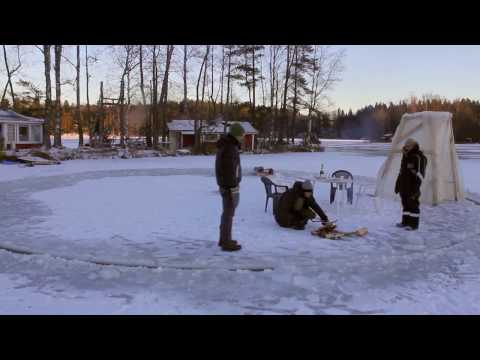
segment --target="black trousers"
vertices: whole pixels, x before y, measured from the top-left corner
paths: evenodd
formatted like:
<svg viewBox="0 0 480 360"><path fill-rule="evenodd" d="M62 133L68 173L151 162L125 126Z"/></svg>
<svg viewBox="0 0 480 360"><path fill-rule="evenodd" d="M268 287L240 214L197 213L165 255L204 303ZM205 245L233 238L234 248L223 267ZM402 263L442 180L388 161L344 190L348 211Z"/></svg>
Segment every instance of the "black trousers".
<svg viewBox="0 0 480 360"><path fill-rule="evenodd" d="M420 211L419 204L420 206L419 199L420 195L400 194L402 203L403 210L402 219L402 224L407 225L405 226L410 226L416 230L419 226L419 221Z"/></svg>
<svg viewBox="0 0 480 360"><path fill-rule="evenodd" d="M223 209L221 217L219 243L227 242L232 240L232 232L233 218L235 214L235 210L239 203L239 192L238 188L234 189L220 189L221 194L222 198Z"/></svg>
<svg viewBox="0 0 480 360"><path fill-rule="evenodd" d="M316 216L316 215L312 210L308 209L301 209L303 210L291 214L290 225L289 227L293 227L301 225L304 226L308 223L309 220L313 220Z"/></svg>

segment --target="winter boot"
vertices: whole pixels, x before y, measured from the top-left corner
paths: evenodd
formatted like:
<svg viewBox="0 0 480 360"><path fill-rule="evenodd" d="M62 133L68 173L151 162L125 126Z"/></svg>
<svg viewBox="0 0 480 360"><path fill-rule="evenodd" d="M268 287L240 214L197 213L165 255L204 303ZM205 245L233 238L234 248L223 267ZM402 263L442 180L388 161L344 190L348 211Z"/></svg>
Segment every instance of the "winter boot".
<svg viewBox="0 0 480 360"><path fill-rule="evenodd" d="M224 242L223 242L220 240L219 239L218 245L219 247L223 247L222 246ZM230 240L230 241L235 243L235 244L239 243L235 240Z"/></svg>
<svg viewBox="0 0 480 360"><path fill-rule="evenodd" d="M413 230L417 230L419 226L419 216L413 216L411 217L410 226L411 226Z"/></svg>
<svg viewBox="0 0 480 360"><path fill-rule="evenodd" d="M408 225L404 227L404 229L409 231L416 230L418 229L419 221L419 217L417 216L406 216L407 220L406 224Z"/></svg>
<svg viewBox="0 0 480 360"><path fill-rule="evenodd" d="M221 244L221 247L222 251L230 251L228 252L236 251L240 250L242 247L241 245L237 243L232 240L228 241L226 241Z"/></svg>
<svg viewBox="0 0 480 360"><path fill-rule="evenodd" d="M401 223L397 223L396 226L400 228L404 228L409 225L410 220L410 216L406 215L403 215L402 217L402 221Z"/></svg>

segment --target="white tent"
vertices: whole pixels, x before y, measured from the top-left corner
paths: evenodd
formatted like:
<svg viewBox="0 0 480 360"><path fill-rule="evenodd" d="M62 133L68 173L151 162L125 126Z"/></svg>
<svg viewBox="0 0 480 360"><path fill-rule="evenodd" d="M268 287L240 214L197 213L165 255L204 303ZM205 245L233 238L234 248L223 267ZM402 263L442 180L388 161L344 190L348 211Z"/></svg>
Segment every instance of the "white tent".
<svg viewBox="0 0 480 360"><path fill-rule="evenodd" d="M383 197L395 197L394 188L400 167L402 155L402 148L408 138L415 139L428 160L425 176L421 188L421 203L436 205L441 202L450 200L459 201L464 199L464 186L458 168L458 160L455 147L452 123L452 114L448 112L427 112L404 114L392 140L391 150L386 160L380 169L377 177L376 196Z"/></svg>

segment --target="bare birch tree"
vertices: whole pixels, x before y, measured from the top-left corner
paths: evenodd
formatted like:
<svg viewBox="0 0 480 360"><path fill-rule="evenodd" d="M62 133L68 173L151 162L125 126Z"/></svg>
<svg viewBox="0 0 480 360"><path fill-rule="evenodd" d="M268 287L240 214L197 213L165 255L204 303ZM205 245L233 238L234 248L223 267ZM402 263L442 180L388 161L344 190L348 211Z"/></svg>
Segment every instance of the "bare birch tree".
<svg viewBox="0 0 480 360"><path fill-rule="evenodd" d="M122 45L116 58L117 62L121 67L122 71L120 79L120 91L118 100L119 110L120 143L120 146L125 146L125 141L128 134L128 121L127 117L129 102L129 78L132 71L139 63L137 55L137 47L134 45ZM127 84L127 99L125 99L125 88ZM125 107L125 100L127 100L127 110Z"/></svg>
<svg viewBox="0 0 480 360"><path fill-rule="evenodd" d="M50 127L53 122L52 96L51 85L51 79L50 75L51 71L51 45L43 45L43 48L40 48L43 54L44 60L44 65L45 87L45 121L43 127L43 145L47 150L51 148L50 133Z"/></svg>
<svg viewBox="0 0 480 360"><path fill-rule="evenodd" d="M94 64L98 61L97 56L88 56L88 45L85 45L85 61L86 83L86 99L87 103L86 105L87 109L86 114L86 124L88 125L89 137L91 146L96 146L95 141L95 129L96 125L93 118L90 105L90 95L89 91L90 85L90 80L91 76L89 72L89 67L90 63Z"/></svg>
<svg viewBox="0 0 480 360"><path fill-rule="evenodd" d="M174 45L167 45L166 50L166 58L165 69L163 77L161 92L160 96L160 100L162 111L162 141L165 142L167 135L167 124L166 113L168 94L169 77L171 61L174 49Z"/></svg>
<svg viewBox="0 0 480 360"><path fill-rule="evenodd" d="M104 143L105 133L104 134L105 128L105 113L104 100L103 81L101 81L100 84L100 90L99 101L96 118L96 125L95 125L100 143L103 147Z"/></svg>
<svg viewBox="0 0 480 360"><path fill-rule="evenodd" d="M76 65L76 107L75 116L78 129L79 139L79 147L83 146L84 142L83 135L83 126L81 113L80 108L80 65L81 67L80 58L80 45L76 45L76 56L77 60Z"/></svg>
<svg viewBox="0 0 480 360"><path fill-rule="evenodd" d="M293 105L291 122L290 129L291 142L294 144L295 134L295 122L297 114L297 106L299 97L298 94L299 70L299 58L298 54L299 50L299 46L295 44L293 51L293 57L292 61L294 65L293 82Z"/></svg>
<svg viewBox="0 0 480 360"><path fill-rule="evenodd" d="M147 146L151 147L151 134L150 113L147 104L144 81L144 74L143 47L141 44L139 47L139 56L140 78L140 88L141 92L144 115L145 133Z"/></svg>
<svg viewBox="0 0 480 360"><path fill-rule="evenodd" d="M225 45L228 51L227 52L227 60L228 58L227 65L227 76L226 74L227 80L227 84L226 103L226 107L227 105L228 107L231 102L231 87L232 71L234 64L233 58L234 56L234 49L235 45Z"/></svg>
<svg viewBox="0 0 480 360"><path fill-rule="evenodd" d="M221 93L220 102L220 112L222 115L223 117L223 110L224 90L224 80L225 60L225 45L223 45L222 48L221 66L220 85L220 95ZM224 130L226 130L226 125L225 128Z"/></svg>
<svg viewBox="0 0 480 360"><path fill-rule="evenodd" d="M152 146L156 149L158 146L159 131L158 108L158 63L157 65L158 59L158 55L157 46L153 44L152 53L152 80L151 101L152 133L153 139Z"/></svg>
<svg viewBox="0 0 480 360"><path fill-rule="evenodd" d="M79 136L79 147L83 146L84 142L83 131L83 127L81 110L80 95L80 71L81 67L80 56L80 45L75 45L76 53L76 58L75 62L68 58L65 54L65 52L63 48L61 57L70 65L74 68L75 72L75 80L73 81L68 79L63 81L60 86L67 84L71 85L74 89L76 94L76 103L74 115L74 120L77 127L77 131Z"/></svg>
<svg viewBox="0 0 480 360"><path fill-rule="evenodd" d="M184 44L183 56L184 54L183 61L183 100L182 111L183 115L188 113L187 106L188 108L187 101L187 72L188 52L188 46Z"/></svg>
<svg viewBox="0 0 480 360"><path fill-rule="evenodd" d="M313 113L319 113L321 108L321 104L323 100L327 99L326 92L332 88L334 84L340 81L340 75L343 70L343 59L345 55L344 50L335 50L330 46L321 46L315 45L314 48L312 63L310 69L310 84L311 88L309 92L309 99L307 104L308 114L307 133L306 140L307 144L310 144L312 136L312 117Z"/></svg>
<svg viewBox="0 0 480 360"><path fill-rule="evenodd" d="M290 77L290 72L292 61L292 56L291 45L287 45L286 61L285 68L284 84L283 95L283 100L281 110L281 115L282 113L281 119L282 123L280 127L278 142L282 144L284 137L288 134L286 134L288 118L287 107L287 99L288 89Z"/></svg>
<svg viewBox="0 0 480 360"><path fill-rule="evenodd" d="M89 60L88 53L88 45L85 45L85 60L86 82L86 95L87 105L86 103L87 109L87 122L89 134L89 140L90 146L95 146L94 142L95 142L93 133L93 129L91 116L91 112L89 94L89 83L90 77L88 65Z"/></svg>
<svg viewBox="0 0 480 360"><path fill-rule="evenodd" d="M194 145L195 151L197 154L200 150L201 144L201 126L199 116L199 109L198 107L200 99L199 96L199 90L202 74L204 75L206 71L207 63L210 48L208 45L206 48L205 54L203 57L196 83L196 100L195 104L196 110L195 108L194 130L195 143ZM202 97L202 102L203 104L204 91Z"/></svg>
<svg viewBox="0 0 480 360"><path fill-rule="evenodd" d="M210 120L215 117L216 113L216 99L214 96L214 48L215 48L212 44L211 53L211 60L210 69L211 67L210 81L211 85L210 90L209 101L209 105L208 110L209 108L209 114L208 119ZM211 103L213 107L213 111L211 114L210 109L210 103Z"/></svg>
<svg viewBox="0 0 480 360"><path fill-rule="evenodd" d="M271 120L269 137L271 143L278 136L277 132L278 130L277 126L278 108L278 96L279 78L280 56L281 46L277 45L270 45L269 48L269 74L270 96L270 116Z"/></svg>
<svg viewBox="0 0 480 360"><path fill-rule="evenodd" d="M203 69L202 91L202 103L204 102L205 94L206 79L207 73L208 63L209 57L209 53L211 48L210 45L207 45L207 48L205 57L205 61Z"/></svg>
<svg viewBox="0 0 480 360"><path fill-rule="evenodd" d="M20 49L20 45L16 45L17 63L10 69L10 64L8 59L6 45L3 45L4 64L6 69L7 81L4 88L1 100L1 103L4 103L8 87L10 90L10 94L12 101L12 108L16 110L16 100L14 91L13 86L13 82L12 80L15 73L18 72L22 65L21 60Z"/></svg>
<svg viewBox="0 0 480 360"><path fill-rule="evenodd" d="M54 142L54 146L58 148L62 146L61 137L61 114L62 110L61 106L61 67L62 51L63 45L54 45L54 61L55 83L55 96L56 94L55 102L55 123Z"/></svg>

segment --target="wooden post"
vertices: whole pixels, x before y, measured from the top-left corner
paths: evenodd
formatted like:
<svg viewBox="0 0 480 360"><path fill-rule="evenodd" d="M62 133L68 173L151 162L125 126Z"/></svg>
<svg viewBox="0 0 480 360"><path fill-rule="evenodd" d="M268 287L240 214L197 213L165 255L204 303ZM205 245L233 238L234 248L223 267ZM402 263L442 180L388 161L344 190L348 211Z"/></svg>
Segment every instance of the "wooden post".
<svg viewBox="0 0 480 360"><path fill-rule="evenodd" d="M16 150L16 144L19 137L18 130L18 125L14 125L9 125L13 127L13 133L12 144L11 148L12 150Z"/></svg>
<svg viewBox="0 0 480 360"><path fill-rule="evenodd" d="M170 130L169 133L169 147L170 151L174 152L176 151L177 139L177 135L176 137L177 132Z"/></svg>
<svg viewBox="0 0 480 360"><path fill-rule="evenodd" d="M101 81L100 84L100 113L98 127L98 132L99 142L103 147L104 143L104 117L105 119L104 112L104 104L103 85L103 81Z"/></svg>
<svg viewBox="0 0 480 360"><path fill-rule="evenodd" d="M43 139L44 141L43 136L43 129L44 123L41 124L40 139L40 143L43 144Z"/></svg>

